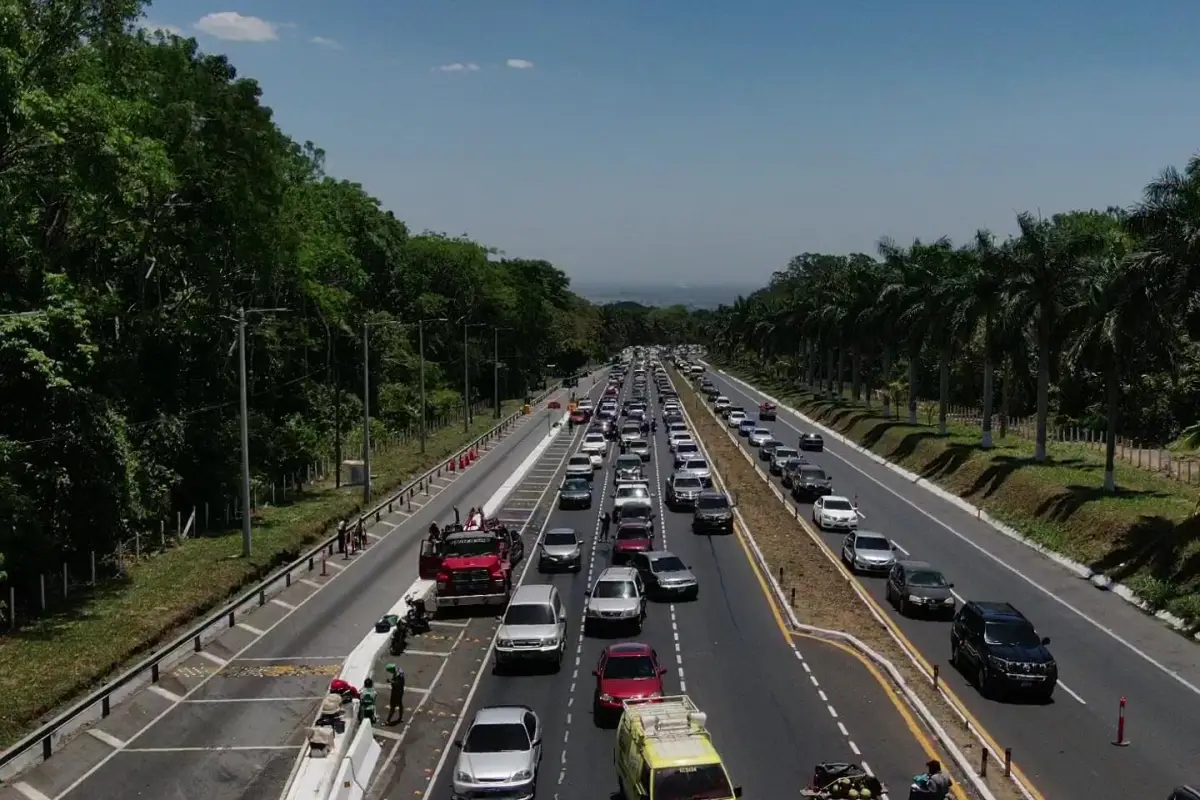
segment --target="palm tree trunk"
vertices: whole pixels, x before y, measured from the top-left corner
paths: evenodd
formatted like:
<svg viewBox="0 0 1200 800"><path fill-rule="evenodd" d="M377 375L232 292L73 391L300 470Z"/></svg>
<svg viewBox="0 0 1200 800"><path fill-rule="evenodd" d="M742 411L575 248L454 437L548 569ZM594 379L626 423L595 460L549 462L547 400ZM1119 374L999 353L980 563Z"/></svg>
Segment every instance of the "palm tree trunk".
<svg viewBox="0 0 1200 800"><path fill-rule="evenodd" d="M944 436L948 434L948 426L947 422L950 381L950 372L949 368L950 354L948 348L942 348L939 359L939 435Z"/></svg>
<svg viewBox="0 0 1200 800"><path fill-rule="evenodd" d="M1044 462L1047 458L1048 399L1050 376L1049 356L1051 347L1049 326L1045 321L1039 324L1038 339L1038 374L1037 381L1035 461Z"/></svg>
<svg viewBox="0 0 1200 800"><path fill-rule="evenodd" d="M992 422L994 370L989 348L985 345L983 371L983 390L981 448L986 449L991 449L993 445L992 440ZM985 332L985 341L989 338Z"/></svg>
<svg viewBox="0 0 1200 800"><path fill-rule="evenodd" d="M826 399L832 400L834 392L834 379L835 357L834 348L827 348L826 378Z"/></svg>
<svg viewBox="0 0 1200 800"><path fill-rule="evenodd" d="M1011 405L1011 378L1012 370L1011 357L1006 356L1003 361L1002 372L1002 394L1000 408L1000 437L1002 440L1006 439L1008 428Z"/></svg>
<svg viewBox="0 0 1200 800"><path fill-rule="evenodd" d="M1120 396L1120 379L1119 372L1114 358L1114 363L1107 372L1106 379L1106 392L1107 396L1105 458L1104 490L1111 493L1116 491L1115 480L1116 428L1117 430Z"/></svg>
<svg viewBox="0 0 1200 800"><path fill-rule="evenodd" d="M837 349L837 376L836 383L837 399L840 403L844 398L844 383L845 371L846 350L844 346L839 345Z"/></svg>
<svg viewBox="0 0 1200 800"><path fill-rule="evenodd" d="M869 411L872 407L872 389L873 387L870 354L861 354L860 363L860 373L864 398L865 406Z"/></svg>
<svg viewBox="0 0 1200 800"><path fill-rule="evenodd" d="M862 357L858 347L855 346L851 348L851 391L854 402L861 402L861 377Z"/></svg>
<svg viewBox="0 0 1200 800"><path fill-rule="evenodd" d="M918 374L918 361L916 352L910 352L909 356L908 371L908 424L912 425L916 425L918 421L917 413L918 405L918 388L917 384Z"/></svg>
<svg viewBox="0 0 1200 800"><path fill-rule="evenodd" d="M892 406L891 385L890 381L892 362L892 349L890 345L885 345L883 349L881 371L881 382L883 391L882 402L882 416L886 419L891 417L892 413Z"/></svg>

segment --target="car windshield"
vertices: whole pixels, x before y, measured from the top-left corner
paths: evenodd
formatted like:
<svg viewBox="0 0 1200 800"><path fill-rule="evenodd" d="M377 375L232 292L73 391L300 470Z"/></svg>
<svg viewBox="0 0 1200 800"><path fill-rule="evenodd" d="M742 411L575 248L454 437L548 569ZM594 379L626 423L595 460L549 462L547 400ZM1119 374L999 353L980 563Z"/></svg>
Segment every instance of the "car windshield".
<svg viewBox="0 0 1200 800"><path fill-rule="evenodd" d="M576 535L572 532L558 532L550 531L545 534L544 544L553 546L574 545L578 543Z"/></svg>
<svg viewBox="0 0 1200 800"><path fill-rule="evenodd" d="M649 446L647 442L643 440L636 440L631 442L629 446L631 449L636 450L649 449Z"/></svg>
<svg viewBox="0 0 1200 800"><path fill-rule="evenodd" d="M822 468L810 466L801 467L801 476L808 479L819 480L825 479L826 476Z"/></svg>
<svg viewBox="0 0 1200 800"><path fill-rule="evenodd" d="M761 428L756 428L753 433L753 435L758 436L769 436L771 432L767 429Z"/></svg>
<svg viewBox="0 0 1200 800"><path fill-rule="evenodd" d="M676 556L665 556L655 559L651 562L653 571L657 573L686 571L687 567L684 564L681 559Z"/></svg>
<svg viewBox="0 0 1200 800"><path fill-rule="evenodd" d="M579 479L573 479L564 482L563 489L565 491L589 491L590 489L589 483L585 480Z"/></svg>
<svg viewBox="0 0 1200 800"><path fill-rule="evenodd" d="M708 468L707 462L701 459L694 459L686 461L684 469L694 471L700 471L707 470Z"/></svg>
<svg viewBox="0 0 1200 800"><path fill-rule="evenodd" d="M512 626L533 625L551 625L555 623L554 615L549 605L540 604L523 604L521 605L510 605L505 614L503 624Z"/></svg>
<svg viewBox="0 0 1200 800"><path fill-rule="evenodd" d="M588 434L585 440L586 443L590 443L594 444L599 443L603 443L604 439L602 435L598 434Z"/></svg>
<svg viewBox="0 0 1200 800"><path fill-rule="evenodd" d="M944 588L948 586L947 582L942 574L934 570L916 570L909 573L907 577L907 585L917 587Z"/></svg>
<svg viewBox="0 0 1200 800"><path fill-rule="evenodd" d="M855 542L855 548L859 550L888 551L892 550L890 544L886 538L874 536L859 536Z"/></svg>
<svg viewBox="0 0 1200 800"><path fill-rule="evenodd" d="M707 510L724 509L729 507L727 498L723 496L709 496L707 497L701 497L698 502L698 508Z"/></svg>
<svg viewBox="0 0 1200 800"><path fill-rule="evenodd" d="M641 430L641 426L636 424L632 425L626 424L622 429L622 434L626 436L635 436L640 434Z"/></svg>
<svg viewBox="0 0 1200 800"><path fill-rule="evenodd" d="M618 489L617 494L619 498L630 498L643 499L648 498L649 494L647 489L643 486L629 486Z"/></svg>
<svg viewBox="0 0 1200 800"><path fill-rule="evenodd" d="M647 679L656 677L656 670L652 659L648 656L627 656L611 657L607 660L602 674L604 678L620 680Z"/></svg>
<svg viewBox="0 0 1200 800"><path fill-rule="evenodd" d="M590 458L587 456L572 456L568 465L575 466L588 466L590 469L591 462Z"/></svg>
<svg viewBox="0 0 1200 800"><path fill-rule="evenodd" d="M680 477L675 479L674 485L676 489L697 489L702 488L702 484L699 478L689 477Z"/></svg>
<svg viewBox="0 0 1200 800"><path fill-rule="evenodd" d="M523 752L530 750L530 742L525 726L519 723L504 723L502 724L478 724L473 726L463 743L462 752L471 753Z"/></svg>
<svg viewBox="0 0 1200 800"><path fill-rule="evenodd" d="M987 623L985 626L984 637L987 644L1004 646L1033 647L1040 644L1040 639L1032 626L1018 623Z"/></svg>
<svg viewBox="0 0 1200 800"><path fill-rule="evenodd" d="M621 598L627 599L636 597L636 593L635 588L632 582L623 580L602 580L597 583L592 595L593 597L606 599Z"/></svg>
<svg viewBox="0 0 1200 800"><path fill-rule="evenodd" d="M635 468L640 469L642 462L639 457L625 455L618 458L616 464L618 468Z"/></svg>
<svg viewBox="0 0 1200 800"><path fill-rule="evenodd" d="M643 540L649 538L649 530L644 525L636 525L622 526L617 530L617 539L622 540Z"/></svg>
<svg viewBox="0 0 1200 800"><path fill-rule="evenodd" d="M698 452L698 447L693 440L687 439L677 443L676 454L681 455Z"/></svg>
<svg viewBox="0 0 1200 800"><path fill-rule="evenodd" d="M781 461L785 461L791 458L798 456L798 451L792 448L776 447L775 450L775 458Z"/></svg>
<svg viewBox="0 0 1200 800"><path fill-rule="evenodd" d="M849 501L838 499L836 500L826 500L822 507L826 510L843 511L849 511L853 509L853 507Z"/></svg>
<svg viewBox="0 0 1200 800"><path fill-rule="evenodd" d="M446 540L443 546L443 555L464 557L490 555L499 553L499 543L493 536L468 536L466 537L452 537Z"/></svg>
<svg viewBox="0 0 1200 800"><path fill-rule="evenodd" d="M723 769L718 763L707 765L658 769L653 771L653 797L657 800L722 800L733 796L733 790Z"/></svg>
<svg viewBox="0 0 1200 800"><path fill-rule="evenodd" d="M638 518L643 519L649 519L653 512L651 507L648 503L641 501L633 501L617 508L619 518L624 519Z"/></svg>

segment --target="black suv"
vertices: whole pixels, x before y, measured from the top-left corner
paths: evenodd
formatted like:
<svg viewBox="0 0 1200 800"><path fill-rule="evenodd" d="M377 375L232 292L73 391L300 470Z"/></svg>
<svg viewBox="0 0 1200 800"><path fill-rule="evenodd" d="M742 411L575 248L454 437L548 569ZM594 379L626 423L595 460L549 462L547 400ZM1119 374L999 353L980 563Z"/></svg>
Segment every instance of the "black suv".
<svg viewBox="0 0 1200 800"><path fill-rule="evenodd" d="M1047 702L1052 696L1058 679L1057 664L1047 647L1049 638L1039 636L1032 623L1009 603L970 601L961 606L954 618L951 629L951 663L975 684L984 697L1010 692L1022 694Z"/></svg>
<svg viewBox="0 0 1200 800"><path fill-rule="evenodd" d="M711 490L702 491L695 502L692 529L694 533L701 534L719 533L723 534L732 533L734 520L733 510L734 504L727 495L722 492Z"/></svg>

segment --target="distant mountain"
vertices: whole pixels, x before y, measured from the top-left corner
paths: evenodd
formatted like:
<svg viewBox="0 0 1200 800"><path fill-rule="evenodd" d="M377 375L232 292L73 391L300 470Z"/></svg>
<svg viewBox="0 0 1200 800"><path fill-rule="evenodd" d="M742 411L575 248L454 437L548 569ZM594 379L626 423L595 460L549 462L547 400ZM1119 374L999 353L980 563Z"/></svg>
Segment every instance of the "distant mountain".
<svg viewBox="0 0 1200 800"><path fill-rule="evenodd" d="M688 286L669 285L614 286L572 281L572 290L595 304L626 303L637 303L642 305L664 307L681 304L691 309L714 309L720 305L733 303L739 295L748 295L758 287L727 285Z"/></svg>

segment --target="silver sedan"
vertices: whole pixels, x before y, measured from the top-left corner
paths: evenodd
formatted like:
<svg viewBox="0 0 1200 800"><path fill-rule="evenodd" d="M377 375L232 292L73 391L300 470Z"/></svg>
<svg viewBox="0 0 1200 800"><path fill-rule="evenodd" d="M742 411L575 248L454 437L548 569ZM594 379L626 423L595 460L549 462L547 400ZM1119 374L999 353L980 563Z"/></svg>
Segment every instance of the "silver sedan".
<svg viewBox="0 0 1200 800"><path fill-rule="evenodd" d="M542 726L536 713L526 705L484 707L478 711L464 738L454 743L459 752L452 785L453 800L466 800L476 796L498 794L514 800L533 800L542 751Z"/></svg>

